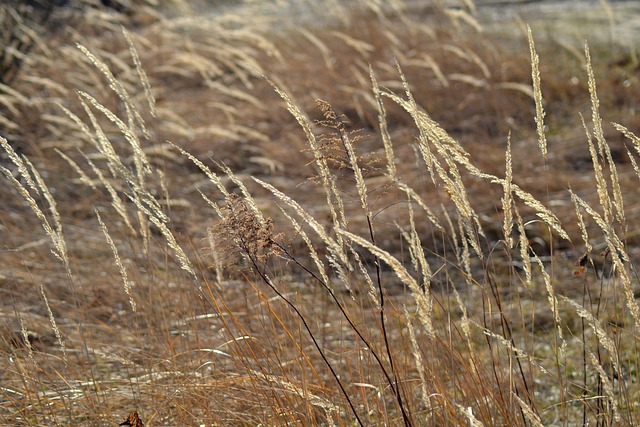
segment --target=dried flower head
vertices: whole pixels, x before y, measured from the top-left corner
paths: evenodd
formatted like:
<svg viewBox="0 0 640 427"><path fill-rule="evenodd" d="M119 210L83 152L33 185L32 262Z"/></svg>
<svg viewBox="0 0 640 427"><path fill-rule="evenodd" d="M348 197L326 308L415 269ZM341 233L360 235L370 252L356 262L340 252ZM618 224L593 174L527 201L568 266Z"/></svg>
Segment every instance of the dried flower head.
<svg viewBox="0 0 640 427"><path fill-rule="evenodd" d="M118 425L121 426L142 427L144 427L144 425L137 412L138 411L132 411L123 422Z"/></svg>
<svg viewBox="0 0 640 427"><path fill-rule="evenodd" d="M227 263L235 255L240 255L258 261L265 261L269 256L279 253L280 249L275 240L280 237L273 234L273 220L259 218L242 197L235 195L230 195L227 199L227 203L225 207L226 215L212 230L212 235L216 240L218 256L224 252Z"/></svg>

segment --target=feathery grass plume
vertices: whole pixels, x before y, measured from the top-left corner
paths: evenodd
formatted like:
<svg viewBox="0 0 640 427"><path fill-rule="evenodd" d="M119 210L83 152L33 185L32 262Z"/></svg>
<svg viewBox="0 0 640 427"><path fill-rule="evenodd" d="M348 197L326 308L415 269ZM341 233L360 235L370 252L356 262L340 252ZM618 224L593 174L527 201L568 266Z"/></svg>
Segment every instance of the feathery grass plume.
<svg viewBox="0 0 640 427"><path fill-rule="evenodd" d="M401 181L397 181L396 184L400 190L404 191L408 195L409 202L414 201L423 209L426 214L427 218L431 224L435 226L439 231L444 231L444 228L440 222L437 217L433 212L427 205L420 195L412 188L405 183Z"/></svg>
<svg viewBox="0 0 640 427"><path fill-rule="evenodd" d="M311 148L315 163L319 171L323 187L325 190L327 207L329 208L333 224L337 228L347 228L347 221L342 198L336 186L335 178L331 173L326 159L321 150L311 129L311 125L305 116L293 102L289 96L283 91L272 81L267 79L268 82L285 102L288 110L298 122L303 129L307 138L307 141ZM337 238L340 245L344 243L341 235L337 234Z"/></svg>
<svg viewBox="0 0 640 427"><path fill-rule="evenodd" d="M52 228L46 216L42 211L33 197L29 192L19 181L14 178L10 170L0 166L0 169L25 200L40 221L43 228L52 241L54 248L52 252L60 261L65 262L64 252L60 252L60 246L59 242L60 236L58 236L56 231Z"/></svg>
<svg viewBox="0 0 640 427"><path fill-rule="evenodd" d="M509 132L507 140L507 147L505 159L505 178L503 188L504 188L502 200L503 218L503 232L507 249L511 249L513 245L512 231L513 227L513 217L512 204L513 204L511 187L512 179L512 168L511 145L511 136Z"/></svg>
<svg viewBox="0 0 640 427"><path fill-rule="evenodd" d="M536 109L536 115L535 119L538 138L539 147L546 162L547 154L547 145L544 121L545 114L543 102L543 98L541 88L541 81L539 67L539 58L535 49L535 45L531 29L527 24L527 30L531 60L533 89Z"/></svg>
<svg viewBox="0 0 640 427"><path fill-rule="evenodd" d="M633 142L633 146L635 147L637 153L640 154L640 137L637 136L627 128L617 123L613 123L613 126L628 139Z"/></svg>
<svg viewBox="0 0 640 427"><path fill-rule="evenodd" d="M29 333L25 325L24 320L18 313L15 314L18 314L20 327L20 334L23 342L27 350L28 355L32 362L35 362L33 355L33 346L29 337Z"/></svg>
<svg viewBox="0 0 640 427"><path fill-rule="evenodd" d="M407 204L409 215L410 235L408 240L411 253L415 259L415 266L416 270L420 271L423 279L423 283L424 291L430 299L429 292L430 294L430 284L433 274L425 255L419 235L416 229L416 225L414 216L414 212L409 200L408 204Z"/></svg>
<svg viewBox="0 0 640 427"><path fill-rule="evenodd" d="M107 65L97 57L90 52L87 48L80 44L76 44L78 48L109 81L109 86L117 95L122 101L126 112L129 128L135 129L136 125L139 126L145 136L149 138L150 136L148 132L144 121L141 115L135 106L124 86L115 77Z"/></svg>
<svg viewBox="0 0 640 427"><path fill-rule="evenodd" d="M574 199L594 220L604 233L605 240L616 271L622 283L627 306L637 328L640 328L640 306L638 306L632 286L632 281L626 266L630 259L626 251L624 244L620 238L616 233L612 224L606 221L585 201L575 194Z"/></svg>
<svg viewBox="0 0 640 427"><path fill-rule="evenodd" d="M264 216L258 207L253 197L248 190L245 185L233 172L229 167L223 164L215 162L218 166L234 184L238 187L241 192L243 196L244 202L251 210L253 214L258 221L262 226L266 225L268 221L264 217ZM230 196L227 196L228 201Z"/></svg>
<svg viewBox="0 0 640 427"><path fill-rule="evenodd" d="M432 272L427 260L418 234L416 230L413 210L411 204L408 204L410 227L409 233L401 229L401 232L404 238L409 244L409 248L411 259L415 269L420 272L422 280L420 285L421 291L424 294L426 322L422 321L428 335L431 339L435 337L435 329L432 322L433 314L433 305L431 291L431 284Z"/></svg>
<svg viewBox="0 0 640 427"><path fill-rule="evenodd" d="M480 235L484 235L477 215L470 206L464 185L461 180L458 170L455 163L463 166L473 175L499 185L504 185L504 180L490 174L483 172L470 162L468 153L434 121L425 113L419 110L414 100L404 77L399 69L409 102L404 100L396 95L388 92L382 92L381 95L388 97L401 106L411 115L420 131L420 149L432 177L432 181L436 184L434 171L439 168L438 176L443 179L453 193L452 198L457 208L465 215L471 215ZM529 193L523 190L517 185L512 182L511 187L514 194L518 196L525 204L533 209L537 215L564 239L571 241L568 235L561 225L556 215L537 200ZM448 171L455 178L449 179L442 166L435 162L435 157L429 149L427 141L431 141L452 170ZM477 243L475 234L471 228L469 236L472 244Z"/></svg>
<svg viewBox="0 0 640 427"><path fill-rule="evenodd" d="M451 287L453 292L456 302L461 312L461 320L460 318L462 332L465 339L465 344L467 349L468 357L469 365L470 363L469 369L475 372L477 369L476 361L474 359L476 352L476 348L473 343L471 336L471 325L469 317L467 308L462 299L455 285Z"/></svg>
<svg viewBox="0 0 640 427"><path fill-rule="evenodd" d="M342 229L337 229L336 232L341 234L358 245L363 247L390 266L402 283L406 284L411 291L416 302L418 314L418 318L427 332L431 337L435 337L435 331L432 324L432 302L426 298L425 293L421 290L418 282L413 278L402 264L394 256L361 237Z"/></svg>
<svg viewBox="0 0 640 427"><path fill-rule="evenodd" d="M575 301L562 295L558 295L559 298L574 308L579 317L585 319L596 335L599 341L609 354L612 360L612 366L619 378L620 378L624 375L621 371L620 358L617 348L616 343L608 336L601 323L591 312Z"/></svg>
<svg viewBox="0 0 640 427"><path fill-rule="evenodd" d="M459 249L456 253L456 257L458 262L463 268L465 272L465 281L470 284L472 276L471 262L471 258L469 248L469 242L467 224L463 219L458 216L457 218L458 232L460 236L460 243L458 246Z"/></svg>
<svg viewBox="0 0 640 427"><path fill-rule="evenodd" d="M447 132L434 121L424 112L419 109L412 95L407 81L399 66L396 62L396 67L401 79L408 101L404 100L396 95L386 92L381 93L392 99L406 110L413 119L420 132L420 151L429 169L435 184L435 174L443 181L446 189L463 221L466 237L478 256L483 259L483 255L478 238L478 234L484 236L481 224L477 215L471 206L458 166L459 164L469 169L474 169L469 160L469 155L456 140L449 136ZM429 149L430 141L447 164L448 170L444 168Z"/></svg>
<svg viewBox="0 0 640 427"><path fill-rule="evenodd" d="M555 375L542 365L540 364L541 360L539 357L534 357L523 350L515 346L515 343L501 335L486 328L473 320L470 320L470 325L474 326L481 331L488 337L492 338L499 342L502 346L521 360L525 360L543 374L553 377Z"/></svg>
<svg viewBox="0 0 640 427"><path fill-rule="evenodd" d="M190 153L170 141L166 141L178 150L181 154L185 156L193 162L207 177L226 198L230 194L222 182L219 176L215 173L201 161Z"/></svg>
<svg viewBox="0 0 640 427"><path fill-rule="evenodd" d="M363 209L370 223L372 219L372 214L368 205L367 196L367 189L363 174L358 162L358 158L348 133L345 128L344 124L334 111L328 102L320 100L316 100L316 104L323 113L325 119L323 124L334 127L342 144L342 147L345 151L348 157L348 163L352 170L354 175L362 209Z"/></svg>
<svg viewBox="0 0 640 427"><path fill-rule="evenodd" d="M107 160L107 165L112 176L120 176L119 169L123 167L115 150L95 116L84 99L79 97L82 108L88 116L94 131L92 134L86 126L82 128L83 132L86 129L89 133L90 141Z"/></svg>
<svg viewBox="0 0 640 427"><path fill-rule="evenodd" d="M309 254L316 267L317 271L320 275L321 278L324 283L329 284L330 282L329 278L327 274L326 269L322 261L321 261L317 251L308 235L304 230L303 226L290 215L286 211L286 210L280 207L281 212L294 227L295 235L300 236L303 240L309 251ZM352 289L347 289L350 291Z"/></svg>
<svg viewBox="0 0 640 427"><path fill-rule="evenodd" d="M150 83L145 72L143 68L139 57L138 52L129 34L123 25L122 28L121 26L122 32L127 42L131 56L135 65L138 76L141 83L144 89L145 95L147 99L149 107L150 112L154 118L157 116L155 106L156 102L152 92Z"/></svg>
<svg viewBox="0 0 640 427"><path fill-rule="evenodd" d="M519 186L512 182L510 186L513 193L529 207L533 209L535 213L539 218L562 238L568 241L572 241L569 236L562 226L558 218L551 210L547 208L530 193L524 190ZM504 180L493 175L485 173L474 167L469 171L474 175L480 178L485 179L492 183L504 186Z"/></svg>
<svg viewBox="0 0 640 427"><path fill-rule="evenodd" d="M588 233L581 210L578 203L577 196L570 187L569 192L573 203L579 228L580 229L582 238L585 244L586 249L588 254L592 253L593 248L589 240Z"/></svg>
<svg viewBox="0 0 640 427"><path fill-rule="evenodd" d="M86 136L91 143L97 147L99 144L96 140L96 136L94 136L92 132L88 126L74 113L69 110L64 106L60 102L55 104L64 112L66 116L70 118L71 120L76 126L79 131Z"/></svg>
<svg viewBox="0 0 640 427"><path fill-rule="evenodd" d="M640 154L640 138L630 131L625 127L617 123L613 123L613 126L628 139L632 141L635 148L637 154ZM640 168L638 165L636 160L629 149L625 143L626 151L629 159L638 178L640 178Z"/></svg>
<svg viewBox="0 0 640 427"><path fill-rule="evenodd" d="M184 251L177 242L173 234L166 225L166 221L156 216L156 212L151 208L147 206L138 198L131 196L128 198L137 206L138 210L145 214L148 219L158 228L165 239L168 245L174 252L177 258L179 264L182 269L187 272L194 281L199 291L204 295L204 293L200 285L196 282L197 276L196 271L191 262Z"/></svg>
<svg viewBox="0 0 640 427"><path fill-rule="evenodd" d="M38 205L36 201L27 188L24 187L13 175L11 171L4 167L0 167L0 170L7 178L21 195L38 218L44 230L51 240L53 244L53 248L52 252L65 266L69 273L69 260L67 252L66 245L62 231L62 226L55 202L48 188L35 168L26 158L20 158L5 138L0 137L0 144L7 153L12 161L16 165L21 176L34 191L39 195L43 196L48 202L50 211L54 219L55 230L51 225L47 217ZM30 167L38 184L36 184L29 172Z"/></svg>
<svg viewBox="0 0 640 427"><path fill-rule="evenodd" d="M44 290L44 285L40 283L40 293L42 297L45 304L49 319L50 324L62 351L63 355L63 359L66 366L68 362L65 343L62 337L62 335L59 329L52 310L49 303L48 299Z"/></svg>
<svg viewBox="0 0 640 427"><path fill-rule="evenodd" d="M628 147L625 147L630 162L635 172L637 177L640 179L640 167L637 162L633 155L629 149Z"/></svg>
<svg viewBox="0 0 640 427"><path fill-rule="evenodd" d="M202 191L198 190L198 192L203 199L214 211L220 219L224 218L224 214L218 204L208 198Z"/></svg>
<svg viewBox="0 0 640 427"><path fill-rule="evenodd" d="M93 106L104 114L110 121L116 125L127 141L131 145L134 155L134 161L136 168L139 187L144 187L144 176L151 173L151 166L144 152L141 147L140 142L135 132L136 131L121 120L107 108L98 102L94 97L83 91L78 91L78 95L88 100Z"/></svg>
<svg viewBox="0 0 640 427"><path fill-rule="evenodd" d="M592 65L588 44L585 43L585 53L586 67L588 75L588 85L591 99L592 109L592 120L594 127L594 134L597 141L599 154L605 159L608 164L613 195L613 207L615 207L615 217L623 227L626 227L624 211L623 197L618 178L617 169L613 160L609 146L605 139L602 127L602 121L599 111L599 101L597 93L596 82Z"/></svg>
<svg viewBox="0 0 640 427"><path fill-rule="evenodd" d="M131 289L133 282L130 282L128 278L127 272L119 256L118 250L111 236L106 225L103 221L97 209L98 208L94 208L95 213L104 235L106 240L109 245L114 256L115 262L119 269L121 276L123 280L124 290L128 297L131 308L133 313L137 313L137 306L132 294Z"/></svg>
<svg viewBox="0 0 640 427"><path fill-rule="evenodd" d="M138 234L137 230L133 226L128 211L117 191L113 186L106 178L102 172L87 155L81 152L87 162L98 178L99 182L103 185L109 194L111 199L111 204L115 210L122 219L133 236L137 236Z"/></svg>
<svg viewBox="0 0 640 427"><path fill-rule="evenodd" d="M39 188L39 193L47 202L52 219L55 226L55 233L57 237L56 242L57 251L62 258L61 258L68 272L70 266L66 243L64 238L61 217L57 209L57 204L48 187L42 178L39 172L31 162L23 155L23 161L29 168Z"/></svg>
<svg viewBox="0 0 640 427"><path fill-rule="evenodd" d="M471 206L460 174L456 166L451 160L451 158L445 157L449 170L446 169L435 156L431 156L430 160L435 173L443 183L448 195L453 202L459 215L458 218L462 225L464 239L471 245L479 257L483 258L481 247L477 238L476 229L479 234L483 234L477 215ZM430 152L429 148L421 141L419 145L419 150L423 154L423 158L426 162ZM472 223L475 223L477 227L475 230ZM440 152L447 157L447 153Z"/></svg>
<svg viewBox="0 0 640 427"><path fill-rule="evenodd" d="M547 272L542 261L538 256L534 259L537 263L543 276L545 286L549 303L554 320L554 324L557 331L557 337L560 341L559 351L557 357L563 362L559 362L559 366L564 365L564 361L566 358L566 351L567 343L563 335L561 323L561 316L558 304L558 299L555 292L551 278Z"/></svg>
<svg viewBox="0 0 640 427"><path fill-rule="evenodd" d="M404 311L405 323L408 331L412 349L412 355L414 358L415 364L420 380L420 389L421 393L420 396L427 411L432 410L432 404L430 398L430 393L428 392L427 385L432 382L427 380L425 365L420 347L417 340L415 331L408 312L405 307Z"/></svg>
<svg viewBox="0 0 640 427"><path fill-rule="evenodd" d="M368 271L364 264L360 255L351 247L351 252L354 258L356 266L367 285L367 294L373 303L373 305L378 312L383 311L382 301L378 295L378 291ZM349 286L345 285L345 286L349 292L352 292L350 285ZM355 300L355 294L351 293L352 296Z"/></svg>
<svg viewBox="0 0 640 427"><path fill-rule="evenodd" d="M539 417L526 402L523 401L516 393L512 391L511 396L516 399L517 402L532 426L539 427L544 427L544 425Z"/></svg>
<svg viewBox="0 0 640 427"><path fill-rule="evenodd" d="M155 199L146 189L144 176L152 171L150 165L141 149L135 132L129 131L127 126L111 112L99 103L91 95L78 90L78 96L82 106L89 117L95 132L96 138L91 139L97 148L106 158L109 169L114 177L120 177L134 189L132 197L142 204L141 197L154 212L156 216L167 223L168 219ZM133 149L137 176L130 172L120 159L111 143L102 129L97 119L87 104L88 100L94 107L101 111L112 121L118 125ZM150 235L149 226L143 213L138 210L137 213L141 234L145 245L144 250L148 250Z"/></svg>
<svg viewBox="0 0 640 427"><path fill-rule="evenodd" d="M339 274L346 278L344 268L350 269L351 267L347 256L340 241L336 235L336 240L332 239L326 232L321 224L311 215L307 212L294 200L273 186L257 178L251 177L254 181L272 193L277 199L281 200L290 207L302 218L304 223L310 226L320 238L327 246L333 257L327 257Z"/></svg>
<svg viewBox="0 0 640 427"><path fill-rule="evenodd" d="M594 220L603 232L606 241L610 251L615 252L613 255L617 256L617 253L622 254L622 261L626 262L630 261L627 254L623 243L619 236L617 235L611 222L608 222L599 214L583 199L576 195L575 196L575 200Z"/></svg>
<svg viewBox="0 0 640 427"><path fill-rule="evenodd" d="M370 74L370 78L376 103L378 114L378 123L387 161L387 172L389 179L394 180L396 179L396 174L395 157L392 143L388 128L386 116L386 110L381 96L381 92L375 75L371 66L369 67Z"/></svg>
<svg viewBox="0 0 640 427"><path fill-rule="evenodd" d="M0 136L0 144L9 157L13 164L18 167L18 172L23 179L27 183L28 187L37 192L37 187L33 179L29 173L28 169L22 159L15 151L6 139Z"/></svg>

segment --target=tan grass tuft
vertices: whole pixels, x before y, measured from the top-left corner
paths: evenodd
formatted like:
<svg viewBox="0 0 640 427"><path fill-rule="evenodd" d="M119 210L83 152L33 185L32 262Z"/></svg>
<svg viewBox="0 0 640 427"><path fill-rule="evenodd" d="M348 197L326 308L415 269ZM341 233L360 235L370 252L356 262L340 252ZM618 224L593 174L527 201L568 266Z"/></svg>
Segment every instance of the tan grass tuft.
<svg viewBox="0 0 640 427"><path fill-rule="evenodd" d="M533 89L536 109L536 115L535 120L540 150L545 161L547 156L547 145L544 121L545 114L543 102L543 98L541 88L541 81L539 67L539 58L535 49L535 45L531 29L527 24L528 39L531 58Z"/></svg>

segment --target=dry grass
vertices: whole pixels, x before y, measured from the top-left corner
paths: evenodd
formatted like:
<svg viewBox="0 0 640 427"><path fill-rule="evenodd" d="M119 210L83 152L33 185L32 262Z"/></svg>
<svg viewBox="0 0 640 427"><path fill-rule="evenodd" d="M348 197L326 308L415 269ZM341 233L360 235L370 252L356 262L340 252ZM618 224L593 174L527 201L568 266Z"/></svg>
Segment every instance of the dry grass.
<svg viewBox="0 0 640 427"><path fill-rule="evenodd" d="M26 32L32 46L7 85L0 86L1 199L0 418L1 425L51 426L75 424L116 425L135 410L146 425L637 425L640 419L637 382L640 311L637 301L637 190L639 142L634 106L638 90L636 54L594 39L586 47L536 37L536 27L506 41L484 27L475 4L451 10L440 4L420 8L400 2L329 2L318 12L317 3L300 1L285 19L278 6L252 3L206 16L193 4L173 2L156 9L141 3L127 15L88 8L70 28L47 37L34 28Z"/></svg>

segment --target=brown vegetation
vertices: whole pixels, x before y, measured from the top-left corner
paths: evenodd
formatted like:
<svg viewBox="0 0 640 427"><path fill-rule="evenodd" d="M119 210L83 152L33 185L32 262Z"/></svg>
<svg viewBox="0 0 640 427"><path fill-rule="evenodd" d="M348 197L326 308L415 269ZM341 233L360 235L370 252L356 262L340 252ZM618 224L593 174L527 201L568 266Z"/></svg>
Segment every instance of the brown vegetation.
<svg viewBox="0 0 640 427"><path fill-rule="evenodd" d="M145 421L145 425L634 425L638 424L637 350L640 313L637 302L637 185L640 148L637 127L638 70L635 53L596 39L584 47L541 38L524 26L517 37L506 40L484 27L471 1L461 8L410 6L410 2L298 2L285 18L280 7L256 2L203 14L198 5L173 1L154 8L140 1L124 12L88 6L55 32L36 22L16 30L27 46L0 86L1 199L0 422L11 426L115 425ZM59 19L67 12L62 7L46 19ZM16 26L21 15L3 10Z"/></svg>

